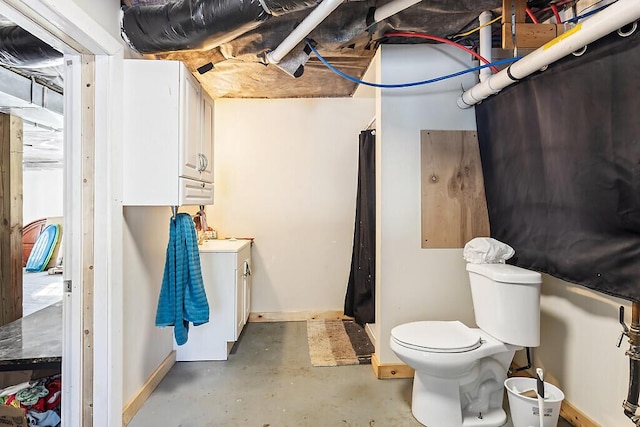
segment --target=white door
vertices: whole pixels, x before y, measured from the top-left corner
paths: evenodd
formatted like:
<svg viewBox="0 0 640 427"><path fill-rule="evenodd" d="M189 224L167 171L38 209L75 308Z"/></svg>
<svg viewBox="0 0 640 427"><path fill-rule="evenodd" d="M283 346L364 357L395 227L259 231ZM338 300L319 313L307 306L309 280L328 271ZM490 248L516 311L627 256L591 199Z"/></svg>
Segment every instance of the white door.
<svg viewBox="0 0 640 427"><path fill-rule="evenodd" d="M201 103L200 88L197 81L192 77L186 69L181 68L181 72L184 76L181 82L181 99L182 107L180 112L181 140L181 154L180 175L184 177L195 179L200 179L201 159L199 155L201 144Z"/></svg>

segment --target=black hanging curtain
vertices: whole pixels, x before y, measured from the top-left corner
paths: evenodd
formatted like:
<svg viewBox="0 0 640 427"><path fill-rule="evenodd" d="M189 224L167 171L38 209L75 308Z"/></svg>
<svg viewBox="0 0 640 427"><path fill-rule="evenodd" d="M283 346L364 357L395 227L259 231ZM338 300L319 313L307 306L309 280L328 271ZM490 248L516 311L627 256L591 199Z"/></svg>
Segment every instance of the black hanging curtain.
<svg viewBox="0 0 640 427"><path fill-rule="evenodd" d="M640 31L624 39L615 33L590 46L581 58L569 55L566 59L486 100L476 107L479 140L492 237L510 244L517 251L513 262L522 267L548 273L559 278L608 294L640 302L640 71Z"/></svg>
<svg viewBox="0 0 640 427"><path fill-rule="evenodd" d="M345 300L344 314L355 318L356 322L361 325L375 322L375 179L375 129L360 132L359 143L359 154L358 177L355 224L351 268Z"/></svg>

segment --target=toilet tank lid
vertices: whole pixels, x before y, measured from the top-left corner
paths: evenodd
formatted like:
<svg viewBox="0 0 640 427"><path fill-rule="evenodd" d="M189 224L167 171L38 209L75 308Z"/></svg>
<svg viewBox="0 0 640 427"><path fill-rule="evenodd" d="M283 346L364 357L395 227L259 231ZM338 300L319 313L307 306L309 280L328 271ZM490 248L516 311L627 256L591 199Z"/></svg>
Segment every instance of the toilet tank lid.
<svg viewBox="0 0 640 427"><path fill-rule="evenodd" d="M512 265L508 264L479 264L467 263L467 271L479 274L497 282L507 283L528 284L538 284L542 282L542 277L540 273Z"/></svg>

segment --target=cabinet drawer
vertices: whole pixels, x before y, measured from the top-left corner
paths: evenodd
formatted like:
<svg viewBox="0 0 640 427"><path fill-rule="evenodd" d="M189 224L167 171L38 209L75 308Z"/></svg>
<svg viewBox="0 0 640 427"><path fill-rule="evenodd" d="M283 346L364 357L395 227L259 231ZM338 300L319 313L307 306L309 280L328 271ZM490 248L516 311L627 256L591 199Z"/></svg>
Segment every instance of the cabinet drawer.
<svg viewBox="0 0 640 427"><path fill-rule="evenodd" d="M213 184L209 183L206 183L185 178L179 178L179 197L181 205L206 205L213 204L214 194Z"/></svg>

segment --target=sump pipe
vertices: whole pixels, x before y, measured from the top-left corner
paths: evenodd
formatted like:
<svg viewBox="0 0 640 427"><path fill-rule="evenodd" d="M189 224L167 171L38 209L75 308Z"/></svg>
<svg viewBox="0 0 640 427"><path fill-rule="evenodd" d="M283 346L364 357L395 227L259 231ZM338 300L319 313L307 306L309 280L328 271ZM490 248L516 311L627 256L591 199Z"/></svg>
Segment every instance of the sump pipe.
<svg viewBox="0 0 640 427"><path fill-rule="evenodd" d="M497 73L463 93L457 100L457 105L461 108L468 108L496 93L519 80L524 78L550 64L626 25L640 19L640 0L620 0L597 14L539 48L522 59L512 64L508 68Z"/></svg>
<svg viewBox="0 0 640 427"><path fill-rule="evenodd" d="M277 64L297 45L314 29L339 6L342 4L343 0L323 0L292 32L274 51L269 52L266 56L268 63Z"/></svg>
<svg viewBox="0 0 640 427"><path fill-rule="evenodd" d="M492 30L489 24L492 18L492 14L488 11L485 11L480 14L479 19L480 28L479 33L480 44L479 49L479 54L489 62L492 62ZM481 83L491 76L491 70L488 68L484 68L479 71L479 76Z"/></svg>

